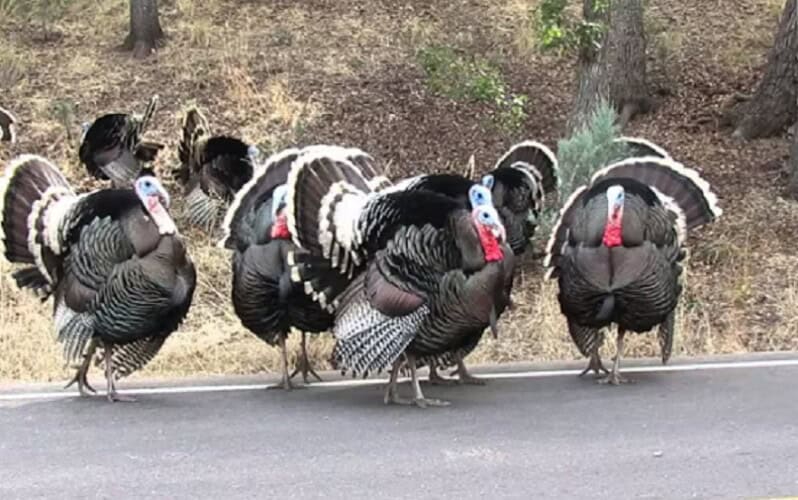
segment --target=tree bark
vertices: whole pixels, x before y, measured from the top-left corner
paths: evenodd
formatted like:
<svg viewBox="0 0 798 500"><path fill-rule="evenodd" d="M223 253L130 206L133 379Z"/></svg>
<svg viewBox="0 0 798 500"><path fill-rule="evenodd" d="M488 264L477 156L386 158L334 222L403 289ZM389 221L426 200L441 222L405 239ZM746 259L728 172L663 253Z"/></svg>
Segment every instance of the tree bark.
<svg viewBox="0 0 798 500"><path fill-rule="evenodd" d="M769 53L767 65L762 79L752 98L735 106L724 118L724 123L735 127L734 136L746 139L751 139L775 135L794 122L798 113L797 97L798 91L798 23L797 0L788 0L785 5L775 38L774 44Z"/></svg>
<svg viewBox="0 0 798 500"><path fill-rule="evenodd" d="M606 33L598 42L601 47L582 47L579 59L579 83L573 110L568 123L569 132L573 132L586 123L594 110L602 100L607 100L615 107L619 114L619 123L622 128L637 114L648 112L651 104L646 75L646 42L643 19L643 0L611 0L607 11L602 13L595 10L595 0L583 0L584 19L589 22L602 23L607 27Z"/></svg>
<svg viewBox="0 0 798 500"><path fill-rule="evenodd" d="M152 54L155 49L162 44L164 36L159 20L157 0L130 0L130 31L125 41L124 46L126 50L132 50L135 58L144 58Z"/></svg>
<svg viewBox="0 0 798 500"><path fill-rule="evenodd" d="M793 138L788 167L790 172L790 180L788 188L790 194L794 199L798 199L798 122L797 120L793 127ZM796 100L796 104L798 107L798 97Z"/></svg>

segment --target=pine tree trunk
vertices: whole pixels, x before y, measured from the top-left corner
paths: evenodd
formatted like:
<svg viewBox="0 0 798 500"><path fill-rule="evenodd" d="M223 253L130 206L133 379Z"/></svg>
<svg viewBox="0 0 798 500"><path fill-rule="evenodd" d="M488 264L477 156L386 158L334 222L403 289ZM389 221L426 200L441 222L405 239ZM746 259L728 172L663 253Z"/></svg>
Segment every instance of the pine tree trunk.
<svg viewBox="0 0 798 500"><path fill-rule="evenodd" d="M130 0L130 32L124 44L125 49L133 51L133 56L137 58L144 58L152 54L155 49L162 44L164 36L159 20L157 0Z"/></svg>
<svg viewBox="0 0 798 500"><path fill-rule="evenodd" d="M586 21L600 23L607 27L606 33L599 41L600 47L583 47L580 53L579 64L579 84L573 110L568 123L568 131L573 132L586 123L593 111L602 100L608 100L620 114L620 124L623 128L635 115L647 112L651 106L646 77L646 43L643 20L643 0L610 0L608 12L597 12L595 8L595 0L584 0L583 5L584 17Z"/></svg>
<svg viewBox="0 0 798 500"><path fill-rule="evenodd" d="M578 86L572 111L567 123L567 128L570 135L578 130L588 123L591 115L600 102L609 99L609 82L607 75L605 43L603 38L597 42L601 44L600 49L592 45L587 45L580 48ZM583 15L586 22L592 22L602 24L606 26L609 20L607 14L596 12L594 8L594 0L583 0Z"/></svg>
<svg viewBox="0 0 798 500"><path fill-rule="evenodd" d="M610 29L607 36L606 44L610 99L620 114L619 123L622 129L636 115L648 112L650 107L650 99L647 82L646 59L646 40L644 26L644 13L643 0L612 0L610 14Z"/></svg>
<svg viewBox="0 0 798 500"><path fill-rule="evenodd" d="M793 127L793 138L788 167L790 172L790 180L788 188L790 194L794 199L798 199L798 121L796 121ZM796 104L798 107L798 98Z"/></svg>
<svg viewBox="0 0 798 500"><path fill-rule="evenodd" d="M752 98L739 104L725 116L725 122L735 127L734 136L746 139L751 139L775 135L794 122L798 113L796 102L798 91L798 11L796 0L788 0L785 4L773 46L770 50L764 76Z"/></svg>

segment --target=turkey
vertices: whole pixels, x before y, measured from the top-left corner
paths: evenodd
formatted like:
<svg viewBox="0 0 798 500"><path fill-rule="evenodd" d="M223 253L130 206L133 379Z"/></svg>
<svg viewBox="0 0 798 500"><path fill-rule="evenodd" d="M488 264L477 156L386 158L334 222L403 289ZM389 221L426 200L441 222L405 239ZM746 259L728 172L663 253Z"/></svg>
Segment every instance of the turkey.
<svg viewBox="0 0 798 500"><path fill-rule="evenodd" d="M44 157L24 154L11 162L0 182L0 248L8 261L28 265L12 274L19 287L31 289L43 300L53 295L55 329L66 359L77 371L69 386L76 382L81 396L95 391L88 383L87 374L93 357L104 364L108 401L129 400L117 393L115 381L141 368L156 355L166 339L184 319L192 301L196 280L195 268L168 212L169 196L156 178L149 176L139 177L130 189L105 189L77 196L59 170Z"/></svg>
<svg viewBox="0 0 798 500"><path fill-rule="evenodd" d="M121 113L106 114L98 118L93 122L82 124L83 134L79 150L79 157L91 176L101 180L111 180L113 187L127 189L140 174L142 164L154 161L160 150L165 147L162 143L142 140L141 136L148 126L157 107L158 95L152 97L143 115L139 116Z"/></svg>
<svg viewBox="0 0 798 500"><path fill-rule="evenodd" d="M278 386L288 390L293 388L291 380L298 372L302 373L303 380L307 385L309 372L317 379L322 380L311 367L307 355L306 334L328 331L332 328L333 315L304 292L303 284L291 281L290 259L305 259L306 263L325 263L320 259L313 259L295 246L288 231L286 216L286 183L290 167L300 154L307 154L317 151L326 151L358 164L374 178L373 159L357 148L326 147L319 145L298 149L288 149L269 158L264 165L258 167L253 178L237 194L226 215L223 225L224 236L218 245L233 251L232 266L233 271L232 298L236 313L244 326L261 339L273 346L279 344L282 357L282 380ZM292 326L302 332L302 354L293 373L289 375L286 338Z"/></svg>
<svg viewBox="0 0 798 500"><path fill-rule="evenodd" d="M184 117L181 141L178 149L180 165L175 172L175 178L185 191L187 220L192 224L209 230L214 226L236 194L252 177L259 153L257 147L248 144L237 138L221 135L212 136L206 119L197 108L190 108Z"/></svg>
<svg viewBox="0 0 798 500"><path fill-rule="evenodd" d="M657 327L663 364L668 361L672 348L675 310L682 288L682 262L686 255L685 243L686 231L714 221L722 212L708 183L694 171L670 159L650 157L625 159L599 171L592 177L590 184L577 189L564 204L547 246L547 254L544 264L548 269L546 277L558 279L561 311L566 316L570 335L582 354L591 359L586 371L605 372L598 352L604 340L602 329L614 323L618 325L617 350L612 370L600 381L616 385L625 381L619 372L626 331L645 332Z"/></svg>
<svg viewBox="0 0 798 500"><path fill-rule="evenodd" d="M0 107L0 141L9 142L13 144L16 140L16 136L15 125L17 121L14 115L9 111Z"/></svg>
<svg viewBox="0 0 798 500"><path fill-rule="evenodd" d="M557 188L557 160L553 153L544 145L534 141L525 141L511 147L497 162L493 169L482 177L481 183L491 190L493 204L499 213L507 234L507 239L515 255L523 254L536 229L536 222L543 207L545 192L550 192ZM421 189L436 192L454 199L467 209L491 200L469 199L469 189L476 183L470 179L474 174L474 159L470 158L468 176L447 173L435 174L423 174L397 183L398 189L413 190ZM432 384L464 383L481 385L485 383L468 372L463 359L478 346L484 331L478 331L459 348L436 359L424 359L424 363L429 365L429 379ZM447 379L438 374L437 367L444 368L456 364L457 382ZM513 278L511 274L506 282L506 301L509 305ZM496 311L499 316L504 310L500 308Z"/></svg>
<svg viewBox="0 0 798 500"><path fill-rule="evenodd" d="M669 153L661 147L646 139L634 137L622 136L614 140L614 142L624 144L628 149L626 157L640 157L653 156L668 159L672 159Z"/></svg>
<svg viewBox="0 0 798 500"><path fill-rule="evenodd" d="M505 243L505 231L495 208L488 202L468 209L452 197L425 190L386 189L375 193L361 170L345 158L319 150L302 155L293 162L288 178L286 207L288 228L295 242L315 258L327 261L323 264L292 258L292 280L302 282L307 293L335 315L334 334L337 340L334 355L338 367L355 375L367 375L391 367L391 377L385 395L385 403L414 404L421 407L443 405L448 402L424 398L417 377L417 360L440 356L462 345L465 340L489 326L495 329L496 310L504 306L506 277L512 273L512 251ZM396 388L398 372L406 362L410 371L414 395L412 399L399 398ZM468 198L490 200L490 192L485 186L473 185Z"/></svg>

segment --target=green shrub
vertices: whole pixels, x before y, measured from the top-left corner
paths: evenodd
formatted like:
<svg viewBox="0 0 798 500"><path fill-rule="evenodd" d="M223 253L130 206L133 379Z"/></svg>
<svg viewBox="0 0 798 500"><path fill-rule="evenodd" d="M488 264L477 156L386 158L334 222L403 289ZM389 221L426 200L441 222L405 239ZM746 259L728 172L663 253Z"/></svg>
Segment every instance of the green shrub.
<svg viewBox="0 0 798 500"><path fill-rule="evenodd" d="M558 141L557 152L560 182L558 193L560 204L564 203L573 191L589 182L594 173L607 165L628 157L631 152L626 144L613 142L621 135L620 127L616 124L618 116L615 110L606 100L597 106L586 125L568 138ZM547 239L560 208L547 208L541 216L540 227L536 234Z"/></svg>
<svg viewBox="0 0 798 500"><path fill-rule="evenodd" d="M462 55L450 47L440 46L432 46L419 50L418 60L426 75L426 85L434 93L456 100L470 100L489 103L495 109L494 122L504 130L511 132L520 129L527 116L526 108L527 96L510 92L499 68L485 59Z"/></svg>

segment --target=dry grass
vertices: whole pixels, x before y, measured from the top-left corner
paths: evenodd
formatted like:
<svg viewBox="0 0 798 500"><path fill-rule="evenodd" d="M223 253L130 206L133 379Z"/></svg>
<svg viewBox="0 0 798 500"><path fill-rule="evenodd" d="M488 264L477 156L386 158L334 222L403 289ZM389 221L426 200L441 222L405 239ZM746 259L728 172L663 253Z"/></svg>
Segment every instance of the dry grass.
<svg viewBox="0 0 798 500"><path fill-rule="evenodd" d="M473 151L483 169L512 141L530 136L554 145L568 107L572 74L571 60L537 52L534 41L534 0L476 1L466 3L379 2L379 8L361 10L356 2L270 2L177 0L161 3L162 21L170 39L153 59L138 63L116 49L127 31L127 9L123 1L77 1L57 24L64 38L57 43L43 43L33 28L13 19L0 27L0 97L21 118L20 143L12 149L0 148L0 161L26 151L50 156L83 190L95 185L85 179L64 127L64 107L74 108L73 135L79 123L105 111L141 110L153 92L159 93L162 103L151 134L169 145L157 165L162 175L176 162L175 148L182 111L190 102L202 106L216 130L236 134L269 150L289 145L333 141L359 145L395 166L394 175L407 175L422 165L458 168ZM676 355L798 348L798 256L785 237L795 235L798 207L779 198L774 186L777 174L760 166L787 148L780 138L742 146L708 128L695 127L696 117L711 112L761 58L769 43L783 0L743 0L730 16L709 16L724 6L677 0L650 3L647 19L656 71L664 71L680 97L668 100L657 114L634 125L632 133L656 138L682 161L702 168L719 192L725 212L723 219L691 240L692 253L678 315ZM241 327L229 303L229 256L208 237L189 232L190 250L201 274L195 301L185 325L167 342L161 354L139 376L272 372L278 368L279 354ZM530 116L518 138L484 127L484 109L477 104L459 104L426 95L414 55L418 49L431 44L448 44L500 60L513 91L530 95ZM578 354L568 337L556 298L556 284L541 282L540 263L529 260L521 267L514 308L502 318L499 341L487 337L468 362L574 359ZM50 307L17 290L2 263L0 282L0 380L57 380L67 377L50 325ZM659 354L654 334L634 336L626 352L631 356ZM327 335L313 339L310 347L317 364L325 368L333 342ZM290 340L295 354L299 335Z"/></svg>

